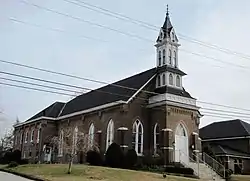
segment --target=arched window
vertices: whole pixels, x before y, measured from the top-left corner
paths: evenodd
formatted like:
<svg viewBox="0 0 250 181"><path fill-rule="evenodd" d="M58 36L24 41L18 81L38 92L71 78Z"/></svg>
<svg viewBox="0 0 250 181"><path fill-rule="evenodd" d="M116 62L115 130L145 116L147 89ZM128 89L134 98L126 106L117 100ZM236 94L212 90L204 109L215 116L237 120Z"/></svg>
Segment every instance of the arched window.
<svg viewBox="0 0 250 181"><path fill-rule="evenodd" d="M109 146L113 143L114 137L114 123L112 119L111 119L108 124L107 128L107 132L106 145L106 150L107 150Z"/></svg>
<svg viewBox="0 0 250 181"><path fill-rule="evenodd" d="M169 56L168 54L169 58L169 65L172 65L172 53L170 49L169 50Z"/></svg>
<svg viewBox="0 0 250 181"><path fill-rule="evenodd" d="M159 51L158 56L159 66L161 66L161 51Z"/></svg>
<svg viewBox="0 0 250 181"><path fill-rule="evenodd" d="M169 77L169 84L172 85L174 84L173 80L173 76L170 72Z"/></svg>
<svg viewBox="0 0 250 181"><path fill-rule="evenodd" d="M163 74L162 79L162 84L165 85L166 83L166 78L165 74Z"/></svg>
<svg viewBox="0 0 250 181"><path fill-rule="evenodd" d="M93 122L90 126L88 134L89 137L88 144L90 150L93 146L94 142L94 128L95 130Z"/></svg>
<svg viewBox="0 0 250 181"><path fill-rule="evenodd" d="M160 132L159 131L159 127L157 123L156 123L154 127L154 154L157 154L157 152L159 149L159 136Z"/></svg>
<svg viewBox="0 0 250 181"><path fill-rule="evenodd" d="M176 51L174 51L173 56L174 62L174 66L177 67L177 56Z"/></svg>
<svg viewBox="0 0 250 181"><path fill-rule="evenodd" d="M75 149L75 153L78 145L78 127L76 126L74 130L73 139Z"/></svg>
<svg viewBox="0 0 250 181"><path fill-rule="evenodd" d="M33 131L32 129L31 134L30 142L33 142L34 140L34 129Z"/></svg>
<svg viewBox="0 0 250 181"><path fill-rule="evenodd" d="M58 156L62 156L63 154L63 147L64 137L64 133L62 129L60 132L59 140L58 151Z"/></svg>
<svg viewBox="0 0 250 181"><path fill-rule="evenodd" d="M176 129L176 135L183 136L187 136L184 126L181 124L180 123Z"/></svg>
<svg viewBox="0 0 250 181"><path fill-rule="evenodd" d="M25 143L29 142L28 141L28 131L26 131L25 136Z"/></svg>
<svg viewBox="0 0 250 181"><path fill-rule="evenodd" d="M138 155L142 155L143 151L143 127L142 123L138 120L136 120L133 125L132 140L132 145L134 150L135 148L135 152L136 151Z"/></svg>
<svg viewBox="0 0 250 181"><path fill-rule="evenodd" d="M178 74L176 77L176 86L179 87L181 86L180 76Z"/></svg>
<svg viewBox="0 0 250 181"><path fill-rule="evenodd" d="M164 48L163 50L163 65L167 64L166 63L166 59L165 61L166 52Z"/></svg>
<svg viewBox="0 0 250 181"><path fill-rule="evenodd" d="M159 75L157 78L157 86L161 86L161 77Z"/></svg>
<svg viewBox="0 0 250 181"><path fill-rule="evenodd" d="M173 31L172 33L172 40L174 43L175 39L175 35Z"/></svg>

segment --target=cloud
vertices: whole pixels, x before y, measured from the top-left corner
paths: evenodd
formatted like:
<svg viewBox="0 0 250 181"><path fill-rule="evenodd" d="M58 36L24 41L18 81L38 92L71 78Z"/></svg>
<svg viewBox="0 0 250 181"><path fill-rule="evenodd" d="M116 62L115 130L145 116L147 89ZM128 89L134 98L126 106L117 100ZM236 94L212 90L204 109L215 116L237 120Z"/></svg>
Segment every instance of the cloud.
<svg viewBox="0 0 250 181"><path fill-rule="evenodd" d="M217 62L212 60L180 52L181 59L179 61L183 68L188 74L185 80L184 84L192 94L200 100L219 104L230 105L241 108L250 109L249 103L250 99L249 95L250 85L248 79L250 70L238 68L230 65ZM198 17L196 26L193 29L194 31L192 36L199 40L202 40L206 42L210 42L219 46L234 50L238 52L247 53L249 52L249 45L250 38L249 34L250 22L248 18L250 15L248 8L250 5L250 1L244 1L244 3L240 3L229 1L225 1L227 2L221 3L200 19ZM180 48L184 48L197 53L201 53L208 56L220 59L227 62L250 67L250 60L243 59L238 56L234 56L206 48L198 45L185 42L182 41L184 45ZM214 118L205 116L201 121L201 127L215 121L221 120L221 118ZM209 105L199 104L204 107L208 107ZM214 67L216 66L220 66L224 68ZM219 108L223 109L229 110L225 108ZM238 111L239 112L245 112L243 111Z"/></svg>

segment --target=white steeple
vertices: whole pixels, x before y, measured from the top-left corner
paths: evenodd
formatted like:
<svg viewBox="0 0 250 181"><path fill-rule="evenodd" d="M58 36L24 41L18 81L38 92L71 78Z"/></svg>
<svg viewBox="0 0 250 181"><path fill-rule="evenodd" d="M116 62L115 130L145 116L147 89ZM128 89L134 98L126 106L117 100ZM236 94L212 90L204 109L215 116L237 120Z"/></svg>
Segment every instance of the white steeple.
<svg viewBox="0 0 250 181"><path fill-rule="evenodd" d="M170 20L169 15L168 8L167 11L165 21L162 27L161 28L155 45L156 49L156 66L158 70L158 75L156 83L156 88L160 87L167 86L175 88L182 89L182 76L186 74L180 70L179 71L178 54L178 48L180 45L174 29Z"/></svg>

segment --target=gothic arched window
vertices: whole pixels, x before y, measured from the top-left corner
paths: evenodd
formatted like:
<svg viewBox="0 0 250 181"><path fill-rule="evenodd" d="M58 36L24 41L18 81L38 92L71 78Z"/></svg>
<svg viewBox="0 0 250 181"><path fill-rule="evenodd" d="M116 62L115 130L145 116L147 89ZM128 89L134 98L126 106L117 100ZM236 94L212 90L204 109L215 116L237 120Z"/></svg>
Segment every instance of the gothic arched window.
<svg viewBox="0 0 250 181"><path fill-rule="evenodd" d="M90 126L88 134L89 138L88 143L89 148L91 149L93 147L94 141L94 128L95 130L93 122Z"/></svg>
<svg viewBox="0 0 250 181"><path fill-rule="evenodd" d="M176 86L179 87L181 86L181 82L180 77L178 74L176 77Z"/></svg>
<svg viewBox="0 0 250 181"><path fill-rule="evenodd" d="M165 49L163 49L163 65L167 64L166 63L166 59L165 61L166 57L165 59L166 53Z"/></svg>
<svg viewBox="0 0 250 181"><path fill-rule="evenodd" d="M175 50L173 56L174 62L174 66L177 67L177 55Z"/></svg>
<svg viewBox="0 0 250 181"><path fill-rule="evenodd" d="M158 56L159 66L161 66L161 51L159 51Z"/></svg>
<svg viewBox="0 0 250 181"><path fill-rule="evenodd" d="M159 75L157 78L157 86L161 86L161 77Z"/></svg>
<svg viewBox="0 0 250 181"><path fill-rule="evenodd" d="M132 136L132 146L134 150L135 150L138 155L142 155L143 151L143 126L141 122L137 119L134 123L133 125Z"/></svg>
<svg viewBox="0 0 250 181"><path fill-rule="evenodd" d="M113 143L114 137L114 123L112 119L111 119L108 124L107 128L107 132L106 145L106 150L107 150L109 146Z"/></svg>
<svg viewBox="0 0 250 181"><path fill-rule="evenodd" d="M170 72L169 77L169 83L170 85L174 85L173 76Z"/></svg>
<svg viewBox="0 0 250 181"><path fill-rule="evenodd" d="M154 154L157 154L157 150L159 149L159 136L160 132L159 131L159 127L157 123L156 123L154 127Z"/></svg>
<svg viewBox="0 0 250 181"><path fill-rule="evenodd" d="M162 84L165 85L166 83L166 78L165 74L163 74L162 79Z"/></svg>
<svg viewBox="0 0 250 181"><path fill-rule="evenodd" d="M58 151L58 156L62 156L63 155L63 151L64 137L64 133L62 129L60 132L59 140Z"/></svg>
<svg viewBox="0 0 250 181"><path fill-rule="evenodd" d="M169 50L169 56L168 54L169 58L169 65L172 65L172 53L170 49Z"/></svg>

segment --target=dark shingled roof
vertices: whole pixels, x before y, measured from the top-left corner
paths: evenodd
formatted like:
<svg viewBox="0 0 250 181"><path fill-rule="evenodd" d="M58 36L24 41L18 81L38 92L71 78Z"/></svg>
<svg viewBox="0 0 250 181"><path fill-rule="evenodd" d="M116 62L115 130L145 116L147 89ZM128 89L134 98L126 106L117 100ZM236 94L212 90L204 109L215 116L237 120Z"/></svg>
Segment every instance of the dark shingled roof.
<svg viewBox="0 0 250 181"><path fill-rule="evenodd" d="M118 101L126 101L136 93L138 89L139 89L151 78L158 73L156 68L153 68L135 75L124 79L114 83L100 88L78 96L67 103L64 107L60 116L62 116L76 112L92 108L110 103ZM183 87L183 89L179 89L168 87L163 87L159 89L155 89L153 85L153 89L149 91L153 92L160 93L166 92L177 95L185 97L192 98L188 92L187 93ZM155 85L156 78L155 77L152 81ZM127 87L135 89L136 90L132 90L127 88L123 88L123 87ZM122 87L118 87L113 85L115 84L115 85L124 86Z"/></svg>
<svg viewBox="0 0 250 181"><path fill-rule="evenodd" d="M65 104L65 103L60 102L56 102L54 103L41 111L29 119L27 121L35 119L43 116L45 117L49 117L54 118L58 117L59 114Z"/></svg>
<svg viewBox="0 0 250 181"><path fill-rule="evenodd" d="M234 120L232 120L219 122L215 122L211 124L200 129L199 133L201 138L204 140L209 139L225 138L234 137L239 137L250 136L250 124L247 123L238 119Z"/></svg>
<svg viewBox="0 0 250 181"><path fill-rule="evenodd" d="M238 150L233 149L227 146L216 144L212 144L211 147L215 154L216 155L231 155L235 156L250 157L250 154L245 153Z"/></svg>
<svg viewBox="0 0 250 181"><path fill-rule="evenodd" d="M125 88L115 86L111 84L100 88L81 95L75 98L67 103L66 104L60 116L66 115L72 113L79 111L85 110L91 108L109 103L121 100L123 101L127 101L132 95L136 93L136 91L142 87L152 76L156 74L156 68L153 68L125 79L119 81L112 84L128 87L135 89L136 90L133 90Z"/></svg>

